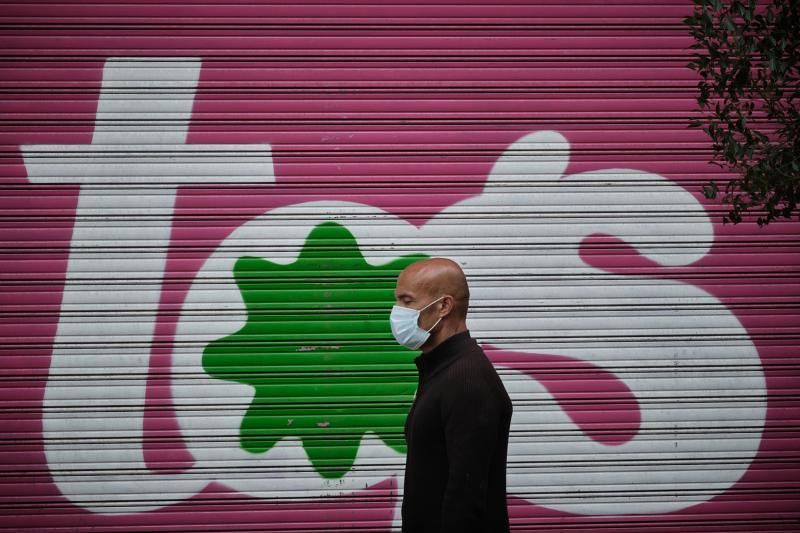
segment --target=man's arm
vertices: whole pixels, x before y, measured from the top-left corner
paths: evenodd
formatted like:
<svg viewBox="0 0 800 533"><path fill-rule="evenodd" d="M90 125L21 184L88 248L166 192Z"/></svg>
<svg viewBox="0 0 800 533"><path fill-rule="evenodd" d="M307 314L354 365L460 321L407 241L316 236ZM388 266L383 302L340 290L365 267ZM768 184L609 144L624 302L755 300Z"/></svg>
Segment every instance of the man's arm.
<svg viewBox="0 0 800 533"><path fill-rule="evenodd" d="M481 377L472 375L468 368L456 373L452 385L442 397L442 411L449 471L442 507L442 532L464 533L471 531L483 531L483 525L486 518L489 475L502 417L496 400L492 395L492 391Z"/></svg>

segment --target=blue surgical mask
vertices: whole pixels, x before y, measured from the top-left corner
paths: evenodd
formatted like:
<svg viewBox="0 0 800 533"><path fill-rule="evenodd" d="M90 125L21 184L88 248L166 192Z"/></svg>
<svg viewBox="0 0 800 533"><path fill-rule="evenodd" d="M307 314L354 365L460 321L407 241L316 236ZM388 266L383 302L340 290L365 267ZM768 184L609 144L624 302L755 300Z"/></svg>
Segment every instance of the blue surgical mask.
<svg viewBox="0 0 800 533"><path fill-rule="evenodd" d="M420 328L418 322L420 313L443 298L443 296L420 309L415 309L394 305L390 315L390 323L392 332L394 337L399 344L412 350L416 350L426 342L430 336L430 331L435 328L441 320L441 316L432 327L427 330Z"/></svg>

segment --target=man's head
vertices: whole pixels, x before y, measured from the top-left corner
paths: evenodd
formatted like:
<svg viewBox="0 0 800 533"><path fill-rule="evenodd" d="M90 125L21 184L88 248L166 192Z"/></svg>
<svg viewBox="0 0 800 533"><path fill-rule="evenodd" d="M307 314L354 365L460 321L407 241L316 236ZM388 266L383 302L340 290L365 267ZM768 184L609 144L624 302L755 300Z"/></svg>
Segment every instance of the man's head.
<svg viewBox="0 0 800 533"><path fill-rule="evenodd" d="M417 325L424 330L430 330L430 336L420 348L424 351L429 351L452 335L466 330L466 319L469 303L469 291L465 275L459 265L450 259L442 258L433 258L412 263L399 274L395 291L396 306L421 310Z"/></svg>

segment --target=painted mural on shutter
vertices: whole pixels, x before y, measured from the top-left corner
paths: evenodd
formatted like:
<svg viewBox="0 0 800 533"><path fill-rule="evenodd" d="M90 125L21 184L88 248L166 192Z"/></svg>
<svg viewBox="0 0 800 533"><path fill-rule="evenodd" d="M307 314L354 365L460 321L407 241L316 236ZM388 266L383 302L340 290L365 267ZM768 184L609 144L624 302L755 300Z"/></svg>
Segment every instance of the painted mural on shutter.
<svg viewBox="0 0 800 533"><path fill-rule="evenodd" d="M401 429L416 388L415 353L395 345L388 326L395 276L405 265L422 257L447 256L462 264L472 288L469 328L495 363L514 404L508 462L509 510L514 531L791 531L800 528L798 441L800 230L795 224L722 226L720 206L704 201L699 188L716 174L703 133L688 129L696 79L686 67L691 42L680 20L692 10L688 2L474 3L202 3L174 0L167 3L23 2L2 5L2 147L2 466L0 531L390 531L398 528L405 446Z"/></svg>

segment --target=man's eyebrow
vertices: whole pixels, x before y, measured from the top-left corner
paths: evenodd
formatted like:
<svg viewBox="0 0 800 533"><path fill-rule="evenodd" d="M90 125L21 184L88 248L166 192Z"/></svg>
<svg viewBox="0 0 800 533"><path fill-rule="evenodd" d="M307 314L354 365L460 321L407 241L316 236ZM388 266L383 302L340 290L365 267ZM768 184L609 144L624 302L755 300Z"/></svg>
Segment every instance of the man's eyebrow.
<svg viewBox="0 0 800 533"><path fill-rule="evenodd" d="M413 297L410 293L406 292L401 292L403 293L396 293L395 297L401 299L406 298L413 298Z"/></svg>

